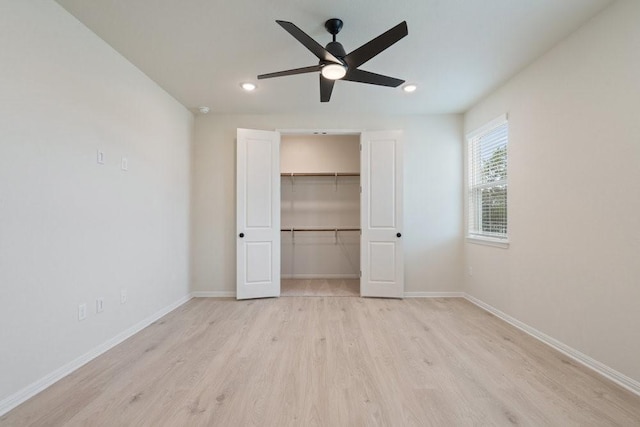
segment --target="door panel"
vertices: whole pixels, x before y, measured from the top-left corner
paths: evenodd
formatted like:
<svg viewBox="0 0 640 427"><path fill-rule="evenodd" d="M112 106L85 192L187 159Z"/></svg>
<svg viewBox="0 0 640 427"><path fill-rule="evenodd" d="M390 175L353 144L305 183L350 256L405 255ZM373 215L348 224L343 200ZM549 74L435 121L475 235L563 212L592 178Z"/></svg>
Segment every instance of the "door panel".
<svg viewBox="0 0 640 427"><path fill-rule="evenodd" d="M237 129L237 228L236 232L237 250L237 299L280 296L280 200L279 155L280 136L277 132Z"/></svg>
<svg viewBox="0 0 640 427"><path fill-rule="evenodd" d="M272 176L274 172L271 163L271 152L272 148L271 144L263 139L246 138L246 170L248 173L246 181L246 226L250 228L254 227L261 228L269 228L272 224L272 205L274 201L272 199Z"/></svg>
<svg viewBox="0 0 640 427"><path fill-rule="evenodd" d="M274 255L271 242L248 242L245 244L246 252L246 282L249 284L258 284L256 283L268 284L271 280L273 276L271 259L272 260Z"/></svg>
<svg viewBox="0 0 640 427"><path fill-rule="evenodd" d="M372 282L377 282L381 283L386 282L390 284L394 283L396 279L395 262L396 244L393 242L369 242L369 269L370 273L369 278Z"/></svg>
<svg viewBox="0 0 640 427"><path fill-rule="evenodd" d="M361 182L362 186L361 205L361 226L362 230L361 247L361 296L402 298L404 293L404 276L402 232L402 133L398 131L381 131L379 132L363 132L361 136L362 151L361 156Z"/></svg>
<svg viewBox="0 0 640 427"><path fill-rule="evenodd" d="M381 140L369 145L370 184L368 189L368 193L370 200L370 226L374 228L395 227L395 213L396 209L395 202L395 140Z"/></svg>

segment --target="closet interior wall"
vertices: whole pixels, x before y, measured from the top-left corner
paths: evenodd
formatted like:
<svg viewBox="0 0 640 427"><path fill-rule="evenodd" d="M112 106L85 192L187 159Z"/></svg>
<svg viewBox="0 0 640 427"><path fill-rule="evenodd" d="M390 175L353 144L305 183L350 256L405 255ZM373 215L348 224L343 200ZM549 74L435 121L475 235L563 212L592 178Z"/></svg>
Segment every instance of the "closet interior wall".
<svg viewBox="0 0 640 427"><path fill-rule="evenodd" d="M281 253L281 278L307 279L318 278L358 278L360 269L360 166L359 135L283 135L281 142ZM321 229L323 231L307 231Z"/></svg>

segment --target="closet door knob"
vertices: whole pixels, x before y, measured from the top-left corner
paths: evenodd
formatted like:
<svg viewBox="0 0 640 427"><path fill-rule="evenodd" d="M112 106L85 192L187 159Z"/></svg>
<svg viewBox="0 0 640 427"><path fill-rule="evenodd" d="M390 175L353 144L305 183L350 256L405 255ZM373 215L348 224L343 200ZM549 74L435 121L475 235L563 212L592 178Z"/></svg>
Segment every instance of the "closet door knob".
<svg viewBox="0 0 640 427"><path fill-rule="evenodd" d="M402 234L398 232L396 235L399 239L402 235Z"/></svg>
<svg viewBox="0 0 640 427"><path fill-rule="evenodd" d="M243 238L245 236L244 233L240 233L239 236L241 238Z"/></svg>

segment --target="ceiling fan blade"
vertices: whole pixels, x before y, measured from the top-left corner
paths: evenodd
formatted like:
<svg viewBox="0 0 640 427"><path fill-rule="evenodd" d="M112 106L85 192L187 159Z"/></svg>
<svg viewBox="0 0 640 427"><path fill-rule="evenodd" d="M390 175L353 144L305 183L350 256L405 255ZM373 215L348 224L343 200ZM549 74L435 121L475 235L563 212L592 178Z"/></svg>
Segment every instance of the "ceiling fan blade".
<svg viewBox="0 0 640 427"><path fill-rule="evenodd" d="M322 69L322 65L316 65L314 66L304 67L300 68L287 70L278 72L271 73L259 75L256 77L259 79L264 79L276 77L286 76L298 74L308 73L320 71Z"/></svg>
<svg viewBox="0 0 640 427"><path fill-rule="evenodd" d="M321 45L294 24L287 21L276 20L276 22L288 32L309 50L321 60L341 64L342 62L328 51Z"/></svg>
<svg viewBox="0 0 640 427"><path fill-rule="evenodd" d="M395 78L370 72L362 70L356 69L349 69L346 75L342 79L342 80L379 85L381 86L396 87L404 83L406 81L399 79Z"/></svg>
<svg viewBox="0 0 640 427"><path fill-rule="evenodd" d="M406 21L404 21L377 37L353 51L343 58L344 60L350 68L356 68L380 53L404 37L408 35L408 30Z"/></svg>
<svg viewBox="0 0 640 427"><path fill-rule="evenodd" d="M320 86L321 102L329 102L335 82L335 80L328 79L320 75Z"/></svg>

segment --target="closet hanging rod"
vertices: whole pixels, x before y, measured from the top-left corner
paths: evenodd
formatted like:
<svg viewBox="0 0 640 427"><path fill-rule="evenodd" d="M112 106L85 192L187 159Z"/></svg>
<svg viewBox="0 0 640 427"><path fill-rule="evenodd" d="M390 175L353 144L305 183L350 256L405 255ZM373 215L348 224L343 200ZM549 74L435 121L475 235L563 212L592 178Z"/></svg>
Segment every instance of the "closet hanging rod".
<svg viewBox="0 0 640 427"><path fill-rule="evenodd" d="M311 232L318 231L327 232L332 231L330 232L341 231L359 231L362 229L358 228L342 228L338 227L336 228L283 228L282 227L281 232Z"/></svg>
<svg viewBox="0 0 640 427"><path fill-rule="evenodd" d="M297 173L280 173L281 177L294 177L298 176L319 177L337 177L335 176L342 177L351 177L360 176L360 173L354 173L334 172L328 173L330 172L324 173Z"/></svg>

